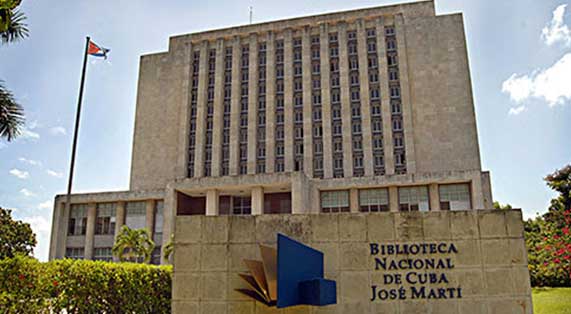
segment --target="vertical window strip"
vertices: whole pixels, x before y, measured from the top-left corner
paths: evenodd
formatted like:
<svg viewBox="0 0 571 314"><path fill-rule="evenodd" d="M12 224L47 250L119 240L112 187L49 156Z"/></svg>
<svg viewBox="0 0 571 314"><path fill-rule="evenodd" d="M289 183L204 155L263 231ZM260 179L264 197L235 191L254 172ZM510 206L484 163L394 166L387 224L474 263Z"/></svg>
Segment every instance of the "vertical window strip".
<svg viewBox="0 0 571 314"><path fill-rule="evenodd" d="M216 64L216 49L210 49L208 56L208 69L207 80L208 84L207 89L206 122L205 136L204 141L205 141L204 158L204 176L211 176L212 149L213 131L214 98L215 78L215 72L216 66L221 66Z"/></svg>
<svg viewBox="0 0 571 314"><path fill-rule="evenodd" d="M195 152L196 134L196 124L197 106L199 73L200 69L200 51L193 51L191 83L190 104L189 140L188 163L188 177L194 177L194 169L196 150Z"/></svg>
<svg viewBox="0 0 571 314"><path fill-rule="evenodd" d="M396 30L394 26L385 26L385 41L387 58L388 70L387 76L389 79L389 85L391 108L395 107L402 108L401 89L399 70ZM393 130L392 134L393 136L392 140L394 144L398 140L399 146L393 146L393 151L395 163L395 174L406 174L407 170L406 157L406 143L404 143L404 134L402 110L392 110L391 119L391 123Z"/></svg>
<svg viewBox="0 0 571 314"><path fill-rule="evenodd" d="M350 83L350 93L351 119L353 168L353 176L358 177L365 175L364 174L362 140L361 115L361 104L359 67L364 65L359 64L358 55L358 51L357 34L355 30L347 31L347 45L349 70L348 73L348 80Z"/></svg>
<svg viewBox="0 0 571 314"><path fill-rule="evenodd" d="M239 174L247 174L247 153L248 131L248 100L249 64L249 45L243 45L241 49L240 79L241 81L240 110L239 151Z"/></svg>
<svg viewBox="0 0 571 314"><path fill-rule="evenodd" d="M266 42L260 42L258 48L258 99L258 114L256 120L257 128L256 151L256 173L266 173L265 167L266 151L265 135L266 129L265 130L266 104Z"/></svg>
<svg viewBox="0 0 571 314"><path fill-rule="evenodd" d="M276 127L275 138L275 172L282 172L285 170L284 157L284 135L285 131L284 126L284 44L283 40L277 40L275 43L275 60L276 74L275 103L276 101L275 110L275 123Z"/></svg>
<svg viewBox="0 0 571 314"><path fill-rule="evenodd" d="M312 130L313 142L313 176L316 178L324 178L323 161L323 148L322 113L321 90L321 75L320 40L320 35L315 35L310 38L311 45L310 52L311 50L312 78L311 94L312 108L312 124L313 132Z"/></svg>
<svg viewBox="0 0 571 314"><path fill-rule="evenodd" d="M329 58L331 89L330 88L331 98L331 114L332 118L330 122L331 123L332 135L331 139L332 143L333 151L332 155L333 173L334 178L340 178L344 176L343 165L342 132L341 101L340 103L339 53L338 33L329 33L329 42L330 58Z"/></svg>
<svg viewBox="0 0 571 314"><path fill-rule="evenodd" d="M375 175L380 176L385 174L383 139L382 117L381 113L380 82L379 84L380 79L378 63L378 57L377 50L378 46L376 32L376 28L366 29L367 38L366 41L367 42L368 78L369 90L371 95L370 99L371 121L371 125L373 148L373 170Z"/></svg>
<svg viewBox="0 0 571 314"><path fill-rule="evenodd" d="M221 175L225 176L229 175L230 146L230 136L231 114L232 83L232 47L226 47L224 61L225 68L224 73L224 88L223 111L222 143L221 170Z"/></svg>

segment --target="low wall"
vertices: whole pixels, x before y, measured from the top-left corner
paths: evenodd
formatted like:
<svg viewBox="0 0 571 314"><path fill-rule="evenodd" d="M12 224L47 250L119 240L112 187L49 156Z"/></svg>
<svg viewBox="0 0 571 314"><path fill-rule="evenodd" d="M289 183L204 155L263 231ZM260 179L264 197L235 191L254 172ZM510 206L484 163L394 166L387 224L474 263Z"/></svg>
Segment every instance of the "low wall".
<svg viewBox="0 0 571 314"><path fill-rule="evenodd" d="M521 212L516 210L494 211L431 212L351 214L230 216L180 216L176 217L173 290L173 313L243 314L266 313L377 313L459 313L463 314L498 313L532 313L531 294ZM278 231L323 252L325 257L325 278L337 281L337 304L324 307L299 306L280 310L252 301L234 290L240 288L248 288L237 274L246 270L243 259L261 259L258 244L275 245Z"/></svg>

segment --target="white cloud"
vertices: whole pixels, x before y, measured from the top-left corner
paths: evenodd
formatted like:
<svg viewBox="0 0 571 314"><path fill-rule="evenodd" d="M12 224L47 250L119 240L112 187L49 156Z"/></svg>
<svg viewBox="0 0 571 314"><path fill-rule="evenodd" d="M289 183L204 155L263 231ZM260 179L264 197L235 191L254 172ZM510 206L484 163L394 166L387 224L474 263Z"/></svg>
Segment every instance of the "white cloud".
<svg viewBox="0 0 571 314"><path fill-rule="evenodd" d="M49 169L46 171L48 175L58 178L62 178L63 177L63 173L54 171L54 170Z"/></svg>
<svg viewBox="0 0 571 314"><path fill-rule="evenodd" d="M53 201L48 200L48 201L43 202L38 205L38 209L49 209L53 208Z"/></svg>
<svg viewBox="0 0 571 314"><path fill-rule="evenodd" d="M526 111L526 107L523 105L520 106L511 108L510 109L508 113L510 115L518 115L523 112Z"/></svg>
<svg viewBox="0 0 571 314"><path fill-rule="evenodd" d="M56 126L49 129L50 134L55 136L62 135L66 135L67 133L66 129L64 127L60 126Z"/></svg>
<svg viewBox="0 0 571 314"><path fill-rule="evenodd" d="M25 196L28 197L32 197L36 196L36 194L29 190L25 188L23 188L19 191Z"/></svg>
<svg viewBox="0 0 571 314"><path fill-rule="evenodd" d="M546 44L550 46L558 42L562 42L563 44L567 46L571 45L571 32L568 26L564 22L564 17L567 5L565 4L557 7L553 12L553 17L550 23L542 29L541 37L545 42Z"/></svg>
<svg viewBox="0 0 571 314"><path fill-rule="evenodd" d="M32 159L28 159L24 157L20 157L18 160L22 162L26 163L30 165L36 166L40 166L43 164L39 161L33 160Z"/></svg>
<svg viewBox="0 0 571 314"><path fill-rule="evenodd" d="M22 221L29 223L33 231L36 235L36 238L38 243L34 251L34 256L42 261L46 261L48 256L49 248L51 226L50 219L43 216L36 215L22 218Z"/></svg>
<svg viewBox="0 0 571 314"><path fill-rule="evenodd" d="M25 179L29 178L29 174L27 171L23 171L15 168L11 170L10 169L9 173L14 176L21 179Z"/></svg>
<svg viewBox="0 0 571 314"><path fill-rule="evenodd" d="M28 128L23 128L21 132L20 137L23 139L29 139L36 140L40 138L40 135L36 132L35 132Z"/></svg>
<svg viewBox="0 0 571 314"><path fill-rule="evenodd" d="M571 99L571 90L569 83L571 80L571 53L567 53L551 67L541 70L537 70L529 74L520 75L514 74L502 84L502 91L509 94L511 99L517 103L533 98L541 99L546 101L551 108L558 104L562 104Z"/></svg>

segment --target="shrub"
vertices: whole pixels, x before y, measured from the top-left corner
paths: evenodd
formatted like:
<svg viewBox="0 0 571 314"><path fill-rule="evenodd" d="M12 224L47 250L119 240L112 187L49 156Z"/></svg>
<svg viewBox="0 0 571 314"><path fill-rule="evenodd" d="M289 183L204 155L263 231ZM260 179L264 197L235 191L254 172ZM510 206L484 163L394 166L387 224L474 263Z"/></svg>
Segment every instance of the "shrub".
<svg viewBox="0 0 571 314"><path fill-rule="evenodd" d="M18 256L17 257L0 261L0 309L6 309L5 313L60 313L64 312L73 313L170 313L171 284L172 266L154 266L142 264L122 263L112 263L97 261L88 261L64 259L41 263L31 257Z"/></svg>

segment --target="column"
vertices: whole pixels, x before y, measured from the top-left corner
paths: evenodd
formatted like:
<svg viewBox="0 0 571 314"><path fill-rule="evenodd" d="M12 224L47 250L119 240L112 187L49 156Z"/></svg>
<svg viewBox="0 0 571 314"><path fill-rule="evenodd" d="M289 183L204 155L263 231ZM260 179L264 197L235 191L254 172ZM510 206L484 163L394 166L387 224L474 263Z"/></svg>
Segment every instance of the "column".
<svg viewBox="0 0 571 314"><path fill-rule="evenodd" d="M257 127L258 95L258 42L256 34L251 34L249 38L249 66L248 73L249 71L248 92L248 127L247 131L248 135L247 144L247 174L256 174L257 148Z"/></svg>
<svg viewBox="0 0 571 314"><path fill-rule="evenodd" d="M312 81L311 51L310 28L305 26L302 33L302 63L303 107L303 131L304 154L303 169L305 174L309 177L313 177L313 135L312 112Z"/></svg>
<svg viewBox="0 0 571 314"><path fill-rule="evenodd" d="M359 211L359 193L357 188L351 188L349 192L350 210L350 212L354 213L358 213Z"/></svg>
<svg viewBox="0 0 571 314"><path fill-rule="evenodd" d="M304 172L297 172L292 174L291 179L292 180L291 187L291 194L292 214L304 214L309 212L311 209L307 208L310 204L308 196L310 188L308 180L307 181Z"/></svg>
<svg viewBox="0 0 571 314"><path fill-rule="evenodd" d="M116 220L114 238L114 242L116 241L117 237L119 234L122 227L125 223L126 210L125 209L125 202L117 202L116 209ZM113 256L113 261L118 263L119 259L115 256Z"/></svg>
<svg viewBox="0 0 571 314"><path fill-rule="evenodd" d="M152 239L154 235L154 221L155 207L156 201L154 200L147 200L146 203L146 227Z"/></svg>
<svg viewBox="0 0 571 314"><path fill-rule="evenodd" d="M165 262L163 257L165 248L174 233L176 217L177 197L177 193L175 189L174 190L170 184L165 188L165 195L163 213L164 216L163 221L163 232L161 248L161 264L164 264Z"/></svg>
<svg viewBox="0 0 571 314"><path fill-rule="evenodd" d="M294 169L294 147L293 108L293 62L292 29L286 29L284 33L284 123L285 127L284 128L285 133L284 136L284 166L285 172L292 172Z"/></svg>
<svg viewBox="0 0 571 314"><path fill-rule="evenodd" d="M223 118L224 78L224 71L225 67L224 63L225 49L223 39L218 39L216 46L215 73L214 101L213 104L214 109L213 122L213 136L211 168L211 175L215 177L221 175L222 134L223 122Z"/></svg>
<svg viewBox="0 0 571 314"><path fill-rule="evenodd" d="M239 171L239 141L240 119L240 101L241 97L240 74L240 60L241 48L240 37L236 36L233 40L232 47L232 69L231 73L232 77L231 88L231 116L230 149L229 171L230 175L238 175Z"/></svg>
<svg viewBox="0 0 571 314"><path fill-rule="evenodd" d="M320 47L321 69L321 86L322 108L323 145L323 158L324 178L333 178L332 150L331 112L330 87L330 63L329 38L328 25L323 23L320 27Z"/></svg>
<svg viewBox="0 0 571 314"><path fill-rule="evenodd" d="M67 214L66 216L65 203L63 202L58 202L57 197L54 204L53 213L53 222L51 232L50 245L49 256L49 260L51 260L59 258L63 258L65 255L65 247L67 231L67 226L69 218Z"/></svg>
<svg viewBox="0 0 571 314"><path fill-rule="evenodd" d="M209 216L215 216L219 215L219 191L214 189L210 190L208 190L206 194L206 215Z"/></svg>
<svg viewBox="0 0 571 314"><path fill-rule="evenodd" d="M429 185L429 194L430 210L433 211L440 211L440 204L439 191L438 184L434 183L433 183Z"/></svg>
<svg viewBox="0 0 571 314"><path fill-rule="evenodd" d="M262 187L254 187L251 192L251 200L252 212L251 210L252 215L260 215L264 213L264 191Z"/></svg>
<svg viewBox="0 0 571 314"><path fill-rule="evenodd" d="M266 173L273 173L275 169L275 106L276 108L275 99L275 83L276 79L275 62L275 35L271 32L269 32L266 44L266 120Z"/></svg>
<svg viewBox="0 0 571 314"><path fill-rule="evenodd" d="M398 187L394 186L391 186L387 189L389 189L389 206L390 212L398 212L399 210L399 202L398 191Z"/></svg>
<svg viewBox="0 0 571 314"><path fill-rule="evenodd" d="M208 41L202 41L200 49L200 60L198 89L197 104L196 133L195 158L194 171L195 177L203 177L204 173L204 160L206 119L207 92L208 56Z"/></svg>
<svg viewBox="0 0 571 314"><path fill-rule="evenodd" d="M190 92L191 82L192 47L190 41L188 41L181 45L178 45L177 49L181 50L179 58L182 60L182 74L184 78L183 80L181 89L185 97L183 101L183 105L180 109L181 113L178 118L180 127L178 130L178 138L177 161L175 173L176 173L176 178L188 178L189 140L190 108L191 97L187 94Z"/></svg>
<svg viewBox="0 0 571 314"><path fill-rule="evenodd" d="M85 241L84 254L84 259L89 260L93 259L94 237L95 231L96 209L96 203L89 203L87 211L87 221Z"/></svg>
<svg viewBox="0 0 571 314"><path fill-rule="evenodd" d="M361 110L363 155L363 161L365 176L373 176L374 174L373 162L372 139L371 118L370 99L368 65L368 59L367 38L365 26L365 23L362 19L357 22L357 35L359 63L359 78L360 86Z"/></svg>
<svg viewBox="0 0 571 314"><path fill-rule="evenodd" d="M412 114L412 107L410 93L410 88L408 76L408 71L406 41L404 22L403 14L397 14L395 17L395 28L397 41L398 61L400 80L402 107L404 133L405 151L407 169L407 173L414 173L416 172L414 140L414 134Z"/></svg>
<svg viewBox="0 0 571 314"><path fill-rule="evenodd" d="M385 39L384 18L380 17L376 22L376 31L378 55L379 73L381 101L381 112L383 127L383 138L384 160L385 171L386 175L391 175L395 173L394 154L392 128L391 110L389 86L388 73L388 68Z"/></svg>
<svg viewBox="0 0 571 314"><path fill-rule="evenodd" d="M348 77L349 69L348 59L347 36L346 32L347 30L347 24L343 23L338 25L339 57L340 81L341 90L340 88L342 123L343 153L343 161L344 177L353 177L353 165L352 142L352 120L350 96L349 83L349 75Z"/></svg>

